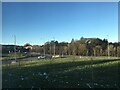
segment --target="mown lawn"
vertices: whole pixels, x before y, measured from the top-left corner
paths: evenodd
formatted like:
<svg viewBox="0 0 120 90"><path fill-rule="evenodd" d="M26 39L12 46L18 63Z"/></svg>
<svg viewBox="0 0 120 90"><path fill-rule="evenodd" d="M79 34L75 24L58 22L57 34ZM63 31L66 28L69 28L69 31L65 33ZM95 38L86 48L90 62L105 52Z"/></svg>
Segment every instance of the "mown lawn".
<svg viewBox="0 0 120 90"><path fill-rule="evenodd" d="M120 70L120 59L113 59L93 58L95 59L87 58L76 59L74 58L60 58L56 59L52 59L40 60L24 61L21 61L20 63L20 67L18 62L13 64L4 64L2 68L3 70L2 75L3 81L2 79L3 84L3 88L45 88L87 88L119 88L120 84L119 80Z"/></svg>
<svg viewBox="0 0 120 90"><path fill-rule="evenodd" d="M10 54L4 54L2 55L2 59L0 59L1 60L11 59L16 58L21 58L26 56L20 53L17 53L16 55L13 53Z"/></svg>

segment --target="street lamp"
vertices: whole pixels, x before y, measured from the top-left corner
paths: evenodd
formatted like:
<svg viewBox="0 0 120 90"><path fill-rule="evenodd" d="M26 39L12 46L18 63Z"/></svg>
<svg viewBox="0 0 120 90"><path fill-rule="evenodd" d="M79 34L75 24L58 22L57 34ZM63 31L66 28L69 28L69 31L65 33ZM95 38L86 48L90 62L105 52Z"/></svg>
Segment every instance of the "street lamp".
<svg viewBox="0 0 120 90"><path fill-rule="evenodd" d="M91 40L86 40L86 42L85 42L87 45L91 43ZM87 57L88 55L89 50L87 48Z"/></svg>
<svg viewBox="0 0 120 90"><path fill-rule="evenodd" d="M45 55L45 42L44 44L44 57Z"/></svg>
<svg viewBox="0 0 120 90"><path fill-rule="evenodd" d="M54 57L55 55L55 38L53 36L54 42Z"/></svg>
<svg viewBox="0 0 120 90"><path fill-rule="evenodd" d="M91 63L90 67L92 68L91 71L92 76L92 80L94 80L93 72L94 74L93 70L94 72L93 67L93 59L91 57ZM88 44L86 45L91 44L91 40L86 40L86 42L84 43ZM93 86L93 81L92 83L92 88ZM87 49L87 53L88 55L88 51Z"/></svg>
<svg viewBox="0 0 120 90"><path fill-rule="evenodd" d="M109 47L109 41L108 39L108 51L107 49L108 54L108 58L110 58ZM109 40L109 35L108 34L107 37Z"/></svg>
<svg viewBox="0 0 120 90"><path fill-rule="evenodd" d="M14 48L15 58L14 56L15 59L15 63L16 61L16 36L14 34Z"/></svg>

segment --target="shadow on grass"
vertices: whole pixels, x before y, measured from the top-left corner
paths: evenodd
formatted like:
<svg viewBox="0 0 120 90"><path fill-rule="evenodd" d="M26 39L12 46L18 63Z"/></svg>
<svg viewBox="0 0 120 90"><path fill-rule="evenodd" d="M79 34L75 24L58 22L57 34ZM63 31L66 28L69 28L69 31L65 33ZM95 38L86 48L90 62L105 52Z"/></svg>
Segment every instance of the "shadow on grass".
<svg viewBox="0 0 120 90"><path fill-rule="evenodd" d="M91 65L98 64L102 64L110 62L120 61L120 59L106 60L107 59L103 60L95 60L81 61L75 61L75 59L73 63L73 61L69 62L56 63L52 63L53 62L55 61L52 61L50 65L50 63L44 65L40 65L39 67L39 64L35 66L34 65L31 67L42 68L40 67L45 68L56 68L54 69L62 67L60 68L64 69L62 68L68 68L80 66ZM36 64L36 62L32 62L34 63L30 63L32 64ZM48 62L49 62L49 61L48 60ZM29 68L29 67L28 66L28 68Z"/></svg>
<svg viewBox="0 0 120 90"><path fill-rule="evenodd" d="M109 66L109 70L108 71L108 67L101 68L103 67L91 68L91 65L94 64L101 64L110 62L119 61L119 59L115 59L113 60L97 60L79 61L70 62L58 63L54 63L42 65L35 65L30 67L26 67L16 68L9 69L9 71L5 70L5 72L3 69L3 88L9 88L7 87L14 88L20 87L27 88L31 88L32 86L37 87L51 87L58 88L62 87L67 88L88 88L92 87L93 83L93 75L95 80L94 81L97 86L95 87L116 87L118 81L116 80L119 80L116 75L115 77L116 73L118 73L116 70L116 66ZM69 72L69 69L74 68L78 67L76 66L80 66L82 67L86 66L87 64L90 68L78 69L70 70ZM43 75L46 73L48 75ZM66 73L65 70L68 70ZM48 78L45 77L48 76ZM100 72L103 71L105 72ZM11 73L10 75L8 74ZM92 72L93 71L95 72Z"/></svg>

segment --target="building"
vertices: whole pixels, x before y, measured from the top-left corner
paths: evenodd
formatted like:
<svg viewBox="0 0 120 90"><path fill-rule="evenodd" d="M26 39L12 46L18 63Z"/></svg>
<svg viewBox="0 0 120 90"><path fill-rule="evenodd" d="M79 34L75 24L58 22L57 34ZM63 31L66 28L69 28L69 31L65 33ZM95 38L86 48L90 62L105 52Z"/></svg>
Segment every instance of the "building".
<svg viewBox="0 0 120 90"><path fill-rule="evenodd" d="M30 46L24 46L25 49L32 49L34 47Z"/></svg>

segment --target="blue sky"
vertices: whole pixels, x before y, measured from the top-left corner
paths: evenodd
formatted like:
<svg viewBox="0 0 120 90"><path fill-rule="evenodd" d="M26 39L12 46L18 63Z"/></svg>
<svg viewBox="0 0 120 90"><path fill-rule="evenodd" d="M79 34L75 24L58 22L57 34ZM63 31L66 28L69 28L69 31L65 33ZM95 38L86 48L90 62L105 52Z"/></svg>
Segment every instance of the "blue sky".
<svg viewBox="0 0 120 90"><path fill-rule="evenodd" d="M89 38L96 37L103 39L103 38L107 38L107 35L109 35L109 41L113 42L117 42L118 40L118 3L112 2L104 3L106 2L93 2L87 3L89 2L82 3L84 2L74 3L63 2L59 3L47 3L39 2L34 3L24 2L17 2L15 3L3 3L2 10L2 24L3 28L2 35L2 43L5 44L14 44L14 35L16 35L17 43L17 44L22 45L26 44L24 43L29 43L33 45L37 44L40 45L49 40L51 40L54 38L59 41L59 42L64 41L70 42L72 38L76 39L80 39L82 36L85 37Z"/></svg>

